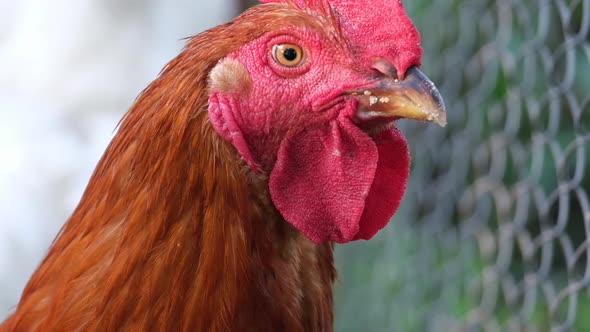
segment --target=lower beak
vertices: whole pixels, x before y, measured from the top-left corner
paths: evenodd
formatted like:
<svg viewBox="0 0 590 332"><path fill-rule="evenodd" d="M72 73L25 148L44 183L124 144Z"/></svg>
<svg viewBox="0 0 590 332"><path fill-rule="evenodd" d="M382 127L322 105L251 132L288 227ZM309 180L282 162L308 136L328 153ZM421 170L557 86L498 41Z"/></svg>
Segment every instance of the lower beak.
<svg viewBox="0 0 590 332"><path fill-rule="evenodd" d="M381 80L377 86L360 91L354 93L359 100L361 104L357 113L357 117L361 120L368 120L378 118L405 118L425 121L434 122L444 127L447 122L444 103L442 97L433 83L416 67L411 67L407 72L403 80L387 78Z"/></svg>

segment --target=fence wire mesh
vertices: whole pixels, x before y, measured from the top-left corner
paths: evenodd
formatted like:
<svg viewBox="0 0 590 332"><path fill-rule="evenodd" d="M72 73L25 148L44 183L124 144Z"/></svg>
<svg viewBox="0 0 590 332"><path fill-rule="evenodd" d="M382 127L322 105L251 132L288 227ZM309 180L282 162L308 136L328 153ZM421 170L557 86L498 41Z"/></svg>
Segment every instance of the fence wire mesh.
<svg viewBox="0 0 590 332"><path fill-rule="evenodd" d="M590 107L590 0L502 0L498 1L476 0L406 0L405 5L422 34L424 51L423 69L439 87L446 101L450 125L443 129L428 125L408 123L402 125L413 151L413 168L408 190L401 209L390 226L375 241L339 247L340 281L337 292L337 331L590 331Z"/></svg>

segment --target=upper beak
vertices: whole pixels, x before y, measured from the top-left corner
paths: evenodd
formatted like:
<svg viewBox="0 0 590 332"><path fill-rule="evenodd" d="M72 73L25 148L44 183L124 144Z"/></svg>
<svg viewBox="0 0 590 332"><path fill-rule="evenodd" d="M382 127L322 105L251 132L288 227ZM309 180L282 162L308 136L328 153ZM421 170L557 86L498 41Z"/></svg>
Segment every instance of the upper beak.
<svg viewBox="0 0 590 332"><path fill-rule="evenodd" d="M362 120L366 119L383 118L406 118L424 121L434 122L444 127L447 122L443 99L436 87L417 67L411 67L407 72L405 78L401 80L389 77L380 80L376 86L355 92L355 93L361 104L357 113L357 117Z"/></svg>

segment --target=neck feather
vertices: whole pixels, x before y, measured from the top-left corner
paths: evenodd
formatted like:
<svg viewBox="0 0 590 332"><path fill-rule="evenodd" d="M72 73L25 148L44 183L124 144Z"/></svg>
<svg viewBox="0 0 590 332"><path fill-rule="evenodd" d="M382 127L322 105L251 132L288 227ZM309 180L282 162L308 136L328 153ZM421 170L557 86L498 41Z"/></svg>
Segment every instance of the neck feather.
<svg viewBox="0 0 590 332"><path fill-rule="evenodd" d="M58 329L62 330L143 330L157 327L166 330L219 331L249 326L254 330L332 330L332 282L335 276L331 244L318 245L311 243L281 218L268 197L266 179L250 173L231 146L220 139L209 125L206 112L206 89L202 83L205 79L179 73L173 63L140 97L124 119L116 136L98 165L78 206L54 242L48 254L30 280L14 315L7 321L12 330ZM186 91L178 96L175 91Z"/></svg>

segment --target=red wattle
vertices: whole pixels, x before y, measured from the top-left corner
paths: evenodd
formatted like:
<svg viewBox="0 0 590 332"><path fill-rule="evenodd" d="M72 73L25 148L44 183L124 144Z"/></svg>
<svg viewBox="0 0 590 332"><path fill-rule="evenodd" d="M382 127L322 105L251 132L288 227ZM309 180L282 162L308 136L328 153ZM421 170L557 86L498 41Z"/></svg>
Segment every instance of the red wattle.
<svg viewBox="0 0 590 332"><path fill-rule="evenodd" d="M375 140L379 155L377 170L371 189L367 198L364 211L360 221L359 230L354 240L363 239L367 240L371 238L380 230L385 227L399 206L406 188L407 180L409 176L411 159L406 141L402 134L396 127L380 134Z"/></svg>
<svg viewBox="0 0 590 332"><path fill-rule="evenodd" d="M357 239L369 239L385 226L399 205L404 192L409 171L409 157L406 143L400 132L396 129L381 134L374 140L352 123L348 116L343 115L323 126L307 129L283 141L279 150L276 163L269 179L269 187L272 200L285 219L312 241L319 243L329 241L344 243Z"/></svg>

